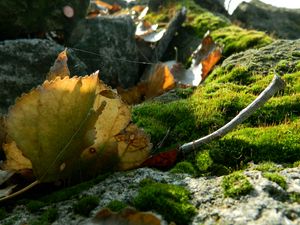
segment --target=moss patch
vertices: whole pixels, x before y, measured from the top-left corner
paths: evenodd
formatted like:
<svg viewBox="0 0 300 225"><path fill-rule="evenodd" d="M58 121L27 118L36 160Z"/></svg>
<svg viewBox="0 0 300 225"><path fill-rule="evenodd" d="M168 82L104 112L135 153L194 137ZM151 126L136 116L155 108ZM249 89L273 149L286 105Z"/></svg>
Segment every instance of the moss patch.
<svg viewBox="0 0 300 225"><path fill-rule="evenodd" d="M74 213L84 216L89 216L90 212L96 207L97 207L99 202L99 198L96 196L85 196L78 200L73 206Z"/></svg>
<svg viewBox="0 0 300 225"><path fill-rule="evenodd" d="M33 200L29 201L26 205L27 209L32 213L34 213L40 211L46 204L43 202L35 200Z"/></svg>
<svg viewBox="0 0 300 225"><path fill-rule="evenodd" d="M247 50L248 49L255 48L259 48L267 45L273 42L273 39L269 36L262 32L257 31L253 30L248 30L241 28L237 26L231 25L232 26L228 26L218 29L217 29L212 32L212 36L216 42L223 44L224 48L223 51L223 55L226 57L230 56L231 54Z"/></svg>
<svg viewBox="0 0 300 225"><path fill-rule="evenodd" d="M53 223L58 217L58 210L55 208L51 208L53 207L49 208L45 211L37 218L29 222L29 224L34 225L49 225Z"/></svg>
<svg viewBox="0 0 300 225"><path fill-rule="evenodd" d="M241 172L238 171L226 176L222 179L222 187L224 192L224 196L229 197L238 197L242 195L247 195L252 189L253 191L253 187L248 180L246 176L241 173Z"/></svg>
<svg viewBox="0 0 300 225"><path fill-rule="evenodd" d="M110 208L109 209L115 212L118 212L127 207L127 206L128 205L123 202L116 200L114 200L112 201L106 205L106 208Z"/></svg>
<svg viewBox="0 0 300 225"><path fill-rule="evenodd" d="M268 161L270 162L262 162L258 164L255 168L257 170L264 172L277 172L281 170L280 166L279 168L278 165L273 162Z"/></svg>
<svg viewBox="0 0 300 225"><path fill-rule="evenodd" d="M134 206L141 210L145 211L149 210L153 210L157 212L163 216L168 222L174 221L176 224L181 225L188 224L192 218L195 214L196 210L193 205L189 203L190 195L189 191L182 187L176 186L174 185L152 182L148 180L147 182L143 182L143 184L139 191L138 195L133 202Z"/></svg>
<svg viewBox="0 0 300 225"><path fill-rule="evenodd" d="M266 172L262 174L263 176L264 177L271 181L276 183L282 188L285 190L287 188L287 184L286 181L284 177L277 173L274 173Z"/></svg>
<svg viewBox="0 0 300 225"><path fill-rule="evenodd" d="M212 166L213 162L213 161L210 156L209 151L206 150L206 151L201 152L197 154L195 159L196 163L196 165L199 171L201 172L205 172Z"/></svg>
<svg viewBox="0 0 300 225"><path fill-rule="evenodd" d="M187 161L182 161L184 162L180 162L175 165L170 171L172 173L186 173L191 175L194 176L196 175L196 171L192 163Z"/></svg>

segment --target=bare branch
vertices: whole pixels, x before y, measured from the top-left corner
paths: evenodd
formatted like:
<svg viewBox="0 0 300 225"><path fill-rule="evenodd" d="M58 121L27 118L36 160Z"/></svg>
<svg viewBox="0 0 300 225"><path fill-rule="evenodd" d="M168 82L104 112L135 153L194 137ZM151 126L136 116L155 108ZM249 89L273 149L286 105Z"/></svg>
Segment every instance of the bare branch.
<svg viewBox="0 0 300 225"><path fill-rule="evenodd" d="M190 151L200 147L201 145L206 144L212 141L213 140L218 139L222 137L232 130L238 125L240 124L250 116L259 108L265 104L274 94L280 90L284 89L285 85L285 83L279 76L275 75L272 81L264 91L249 105L245 108L235 117L228 123L216 131L206 136L199 139L182 145L179 149L182 153L186 153L190 152Z"/></svg>

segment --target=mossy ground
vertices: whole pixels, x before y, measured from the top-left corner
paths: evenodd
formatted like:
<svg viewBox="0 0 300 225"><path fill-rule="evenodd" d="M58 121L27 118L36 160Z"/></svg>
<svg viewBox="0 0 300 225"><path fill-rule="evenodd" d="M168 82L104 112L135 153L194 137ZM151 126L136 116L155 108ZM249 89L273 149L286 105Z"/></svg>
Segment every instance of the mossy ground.
<svg viewBox="0 0 300 225"><path fill-rule="evenodd" d="M300 160L300 117L300 72L294 65L298 58L292 58L288 55L282 55L282 59L275 63L270 63L265 55L263 61L270 66L267 73L246 66L228 65L217 68L206 81L204 85L198 87L191 96L181 100L167 103L146 102L133 108L133 119L139 126L144 128L152 136L152 141L156 144L161 141L170 128L170 133L165 142L166 146L175 144L179 145L202 137L216 130L226 124L251 102L266 88L273 78L275 70L281 71L280 75L286 81L286 88L272 98L241 125L236 129L221 139L208 144L201 149L207 155L189 157L188 161L193 164L197 174L211 174L216 167L223 168L223 172L242 168L249 162L259 163L267 161L278 163L293 163ZM203 166L197 166L197 162Z"/></svg>

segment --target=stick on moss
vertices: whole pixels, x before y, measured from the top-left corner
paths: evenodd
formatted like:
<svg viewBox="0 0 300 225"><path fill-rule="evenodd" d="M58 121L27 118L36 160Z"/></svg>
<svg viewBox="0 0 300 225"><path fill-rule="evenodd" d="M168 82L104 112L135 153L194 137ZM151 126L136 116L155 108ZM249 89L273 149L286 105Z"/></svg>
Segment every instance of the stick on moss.
<svg viewBox="0 0 300 225"><path fill-rule="evenodd" d="M204 144L206 144L212 141L213 140L221 138L232 130L238 125L240 124L250 116L259 108L265 104L272 96L280 90L281 90L285 87L285 83L279 76L275 75L272 81L264 91L249 105L244 109L235 117L228 123L216 131L206 136L194 141L185 144L180 147L180 151L186 153L191 152L189 151L194 150Z"/></svg>

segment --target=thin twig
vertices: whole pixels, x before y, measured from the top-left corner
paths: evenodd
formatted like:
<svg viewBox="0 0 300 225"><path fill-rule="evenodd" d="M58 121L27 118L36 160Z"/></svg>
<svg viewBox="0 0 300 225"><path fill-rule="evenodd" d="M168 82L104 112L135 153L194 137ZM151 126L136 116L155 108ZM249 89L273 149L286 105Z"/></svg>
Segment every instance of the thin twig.
<svg viewBox="0 0 300 225"><path fill-rule="evenodd" d="M275 75L272 81L264 91L249 105L245 108L235 117L228 123L216 131L206 136L194 141L187 143L183 144L179 149L181 152L185 154L200 147L201 146L210 142L213 140L218 139L222 137L232 130L238 125L240 124L250 116L259 108L265 104L274 94L280 90L284 89L285 85L285 83L279 76Z"/></svg>
<svg viewBox="0 0 300 225"><path fill-rule="evenodd" d="M2 198L0 198L0 202L2 202L6 200L10 199L23 193L27 191L35 186L41 182L38 180L35 181L27 186L23 188L18 191L11 194Z"/></svg>

